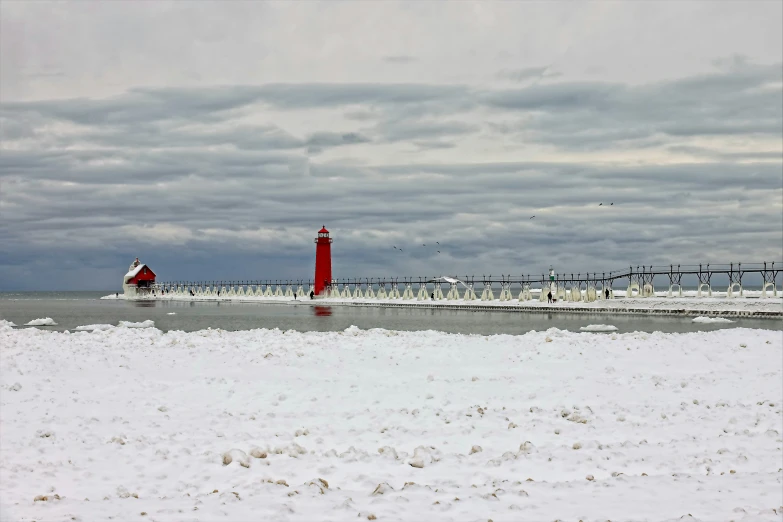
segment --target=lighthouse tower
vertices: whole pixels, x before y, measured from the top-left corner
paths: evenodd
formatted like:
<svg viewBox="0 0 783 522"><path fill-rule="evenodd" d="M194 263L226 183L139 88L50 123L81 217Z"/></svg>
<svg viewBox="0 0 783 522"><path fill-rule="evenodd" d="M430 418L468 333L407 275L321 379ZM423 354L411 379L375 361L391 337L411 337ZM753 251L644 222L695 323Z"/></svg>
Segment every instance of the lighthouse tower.
<svg viewBox="0 0 783 522"><path fill-rule="evenodd" d="M324 227L318 232L318 236L314 241L316 244L316 257L315 268L314 289L315 295L323 295L332 282L331 263L331 253L330 251L332 240L329 236L329 231Z"/></svg>

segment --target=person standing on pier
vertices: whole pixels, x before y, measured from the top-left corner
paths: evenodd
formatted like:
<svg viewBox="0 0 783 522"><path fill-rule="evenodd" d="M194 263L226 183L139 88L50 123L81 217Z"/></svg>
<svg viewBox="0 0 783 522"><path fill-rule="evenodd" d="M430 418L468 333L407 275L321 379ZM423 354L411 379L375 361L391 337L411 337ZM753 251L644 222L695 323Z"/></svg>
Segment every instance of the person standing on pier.
<svg viewBox="0 0 783 522"><path fill-rule="evenodd" d="M551 291L551 290L547 293L548 303L553 303L553 297Z"/></svg>

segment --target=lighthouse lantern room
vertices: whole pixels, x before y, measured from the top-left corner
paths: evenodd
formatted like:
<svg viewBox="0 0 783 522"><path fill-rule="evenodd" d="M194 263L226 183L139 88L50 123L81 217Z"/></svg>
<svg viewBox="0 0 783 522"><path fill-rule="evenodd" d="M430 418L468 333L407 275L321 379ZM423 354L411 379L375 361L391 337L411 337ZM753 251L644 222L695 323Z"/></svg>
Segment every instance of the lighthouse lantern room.
<svg viewBox="0 0 783 522"><path fill-rule="evenodd" d="M137 257L130 266L128 271L125 275L123 281L123 291L126 298L132 298L152 294L155 282L156 274L145 264L140 263Z"/></svg>
<svg viewBox="0 0 783 522"><path fill-rule="evenodd" d="M319 296L324 296L332 283L331 262L331 256L330 249L332 241L329 235L329 231L323 226L314 241L316 244L316 255L314 285L314 293Z"/></svg>

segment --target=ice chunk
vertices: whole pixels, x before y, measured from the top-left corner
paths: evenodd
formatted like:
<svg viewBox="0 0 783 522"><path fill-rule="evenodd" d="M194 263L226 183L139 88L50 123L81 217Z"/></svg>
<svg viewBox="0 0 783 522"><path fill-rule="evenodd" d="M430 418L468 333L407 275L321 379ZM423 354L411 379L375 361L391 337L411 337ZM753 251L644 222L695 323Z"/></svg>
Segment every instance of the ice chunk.
<svg viewBox="0 0 783 522"><path fill-rule="evenodd" d="M41 318L33 320L25 324L25 326L56 326L57 324L52 318L49 317L45 318Z"/></svg>
<svg viewBox="0 0 783 522"><path fill-rule="evenodd" d="M109 324L94 324L90 325L86 325L78 326L73 330L78 331L103 331L108 330L114 328L114 326Z"/></svg>
<svg viewBox="0 0 783 522"><path fill-rule="evenodd" d="M142 322L119 321L119 326L129 328L151 328L155 326L154 321L150 320L146 320Z"/></svg>
<svg viewBox="0 0 783 522"><path fill-rule="evenodd" d="M691 321L697 323L707 324L722 323L733 323L734 321L724 318L720 317L716 317L698 316Z"/></svg>
<svg viewBox="0 0 783 522"><path fill-rule="evenodd" d="M617 327L612 325L597 324L595 325L591 325L585 326L580 328L581 331L590 332L611 332L619 330Z"/></svg>

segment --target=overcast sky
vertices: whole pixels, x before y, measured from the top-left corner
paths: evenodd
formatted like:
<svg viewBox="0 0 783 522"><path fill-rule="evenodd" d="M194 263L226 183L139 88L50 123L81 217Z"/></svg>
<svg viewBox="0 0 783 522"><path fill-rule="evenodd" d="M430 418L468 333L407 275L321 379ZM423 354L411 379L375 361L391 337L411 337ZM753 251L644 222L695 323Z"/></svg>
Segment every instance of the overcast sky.
<svg viewBox="0 0 783 522"><path fill-rule="evenodd" d="M338 277L398 275L542 273L552 263L558 271L610 270L639 264L783 260L783 5L780 1L616 2L279 2L3 2L0 14L0 290L116 289L134 256L149 264L162 280L312 278L315 234L323 224L333 233L333 274Z"/></svg>

